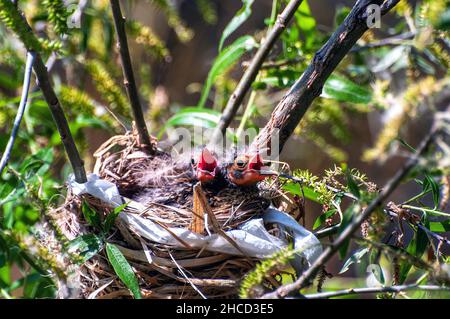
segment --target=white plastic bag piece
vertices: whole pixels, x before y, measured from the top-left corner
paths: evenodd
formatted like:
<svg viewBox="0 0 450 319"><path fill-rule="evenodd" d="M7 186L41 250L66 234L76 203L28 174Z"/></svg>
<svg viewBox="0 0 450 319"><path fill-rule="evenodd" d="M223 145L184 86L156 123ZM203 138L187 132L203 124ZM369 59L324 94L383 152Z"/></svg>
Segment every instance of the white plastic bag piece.
<svg viewBox="0 0 450 319"><path fill-rule="evenodd" d="M301 255L309 265L315 260L322 251L319 240L310 232L301 226L288 214L271 207L263 214L263 218L254 218L242 224L238 229L225 232L248 256L260 258L267 258L288 245L286 242L269 234L265 228L263 223L277 223L294 237L294 248L299 251ZM139 235L153 242L169 245L175 248L186 248L186 243L193 248L235 255L243 254L221 236L217 234L204 236L183 228L169 228L169 231L150 220L131 213L122 212L119 216ZM82 184L76 183L72 175L68 182L74 194L79 195L87 193L114 207L119 206L126 201L130 202L128 207L141 211L145 208L142 204L121 197L115 184L101 179L96 174L90 174L86 183ZM303 267L303 263L293 266L298 270Z"/></svg>

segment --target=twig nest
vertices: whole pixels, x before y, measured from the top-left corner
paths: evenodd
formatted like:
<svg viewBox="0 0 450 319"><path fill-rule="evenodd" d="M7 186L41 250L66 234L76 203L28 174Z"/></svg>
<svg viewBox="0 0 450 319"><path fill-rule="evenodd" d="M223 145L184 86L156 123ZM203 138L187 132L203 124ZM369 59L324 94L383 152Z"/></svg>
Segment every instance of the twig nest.
<svg viewBox="0 0 450 319"><path fill-rule="evenodd" d="M235 243L224 233L228 231L234 232L236 242L246 239L248 228L253 228L267 233L266 237L271 237L273 253L286 244L281 239L271 236L269 232L281 234L275 227L267 232L260 218L271 202L271 195L280 193L276 185L263 184L260 188L241 189L237 188L205 189L204 194L213 215L209 221L206 217L203 231L197 234L191 228L194 216L194 204L193 187L196 182L188 163L174 159L169 154L159 151L152 156L139 149L132 135L114 136L102 145L94 155L97 159L94 172L102 179L94 182L110 183L125 198L132 200L116 221L114 231L106 240L116 245L127 259L137 275L142 295L149 298L213 298L236 297L239 290L240 282L262 257L248 255ZM130 292L116 276L104 253L100 252L91 258L79 268L80 298L117 298L130 297ZM81 203L85 201L104 218L112 211L114 205L88 195L71 196L70 192L65 204L54 212L59 217L61 228L70 239L94 231L83 218ZM148 234L149 229L165 233L171 240L156 240L154 233ZM277 285L279 278L275 272L268 282L272 288ZM233 247L224 251L219 244L230 247L230 240Z"/></svg>

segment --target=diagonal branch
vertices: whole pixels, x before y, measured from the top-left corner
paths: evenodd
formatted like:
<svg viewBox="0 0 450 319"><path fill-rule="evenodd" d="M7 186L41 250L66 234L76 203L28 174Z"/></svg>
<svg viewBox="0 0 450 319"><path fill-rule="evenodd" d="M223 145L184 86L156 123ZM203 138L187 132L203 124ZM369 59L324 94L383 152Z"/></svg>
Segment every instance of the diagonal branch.
<svg viewBox="0 0 450 319"><path fill-rule="evenodd" d="M26 65L24 74L24 78L21 98L16 117L15 118L10 138L1 159L0 164L0 177L3 171L7 164L9 160L14 144L24 113L27 103L30 85L31 79L32 68L34 63L35 57L35 53L28 53L27 56Z"/></svg>
<svg viewBox="0 0 450 319"><path fill-rule="evenodd" d="M274 291L263 296L263 298L284 298L289 294L305 287L315 276L320 269L359 228L364 221L384 202L397 187L400 183L418 163L420 158L428 149L441 129L438 121L436 120L428 134L421 143L414 155L383 188L379 194L367 207L360 215L356 216L354 220L346 227L331 245L326 248L309 269L304 272L295 282L281 287Z"/></svg>
<svg viewBox="0 0 450 319"><path fill-rule="evenodd" d="M144 118L139 98L130 56L125 28L125 18L122 14L120 6L119 0L110 0L111 4L115 28L118 40L118 46L122 63L122 67L125 80L123 81L126 88L133 113L139 137L139 144L148 148L152 152L154 152Z"/></svg>
<svg viewBox="0 0 450 319"><path fill-rule="evenodd" d="M246 94L250 88L258 73L263 63L276 41L282 33L293 16L295 12L302 2L302 0L291 0L280 15L278 15L275 25L270 31L266 39L259 48L246 71L229 99L220 119L219 123L214 133L212 140L213 143L220 141L221 137L225 134L226 130L230 124L239 108Z"/></svg>
<svg viewBox="0 0 450 319"><path fill-rule="evenodd" d="M13 3L6 0L0 0L0 4L10 15L5 19L14 22L10 24L7 23L19 37L27 49L30 53L34 52L35 58L33 69L37 79L37 83L40 88L49 107L56 125L70 162L74 172L75 178L78 183L83 183L87 181L83 163L72 136L66 117L54 90L50 82L48 71L38 51L42 48L31 27L28 23L22 12L16 7L10 8Z"/></svg>
<svg viewBox="0 0 450 319"><path fill-rule="evenodd" d="M293 85L289 91L282 99L273 111L270 119L264 128L260 132L257 137L253 142L252 147L271 150L271 138L279 133L279 152L283 149L284 145L295 129L312 103L321 93L324 83L354 45L368 29L367 21L369 8L373 5L381 6L381 12L385 13L396 4L400 0L388 0L385 2L382 0L358 0L344 21L333 34L323 47L316 54L312 62L297 82Z"/></svg>
<svg viewBox="0 0 450 319"><path fill-rule="evenodd" d="M61 139L74 172L75 178L77 183L85 183L87 180L83 162L78 151L72 135L66 118L64 112L53 88L50 82L48 71L40 55L36 53L36 60L33 68L37 79L37 83L41 90L50 109Z"/></svg>

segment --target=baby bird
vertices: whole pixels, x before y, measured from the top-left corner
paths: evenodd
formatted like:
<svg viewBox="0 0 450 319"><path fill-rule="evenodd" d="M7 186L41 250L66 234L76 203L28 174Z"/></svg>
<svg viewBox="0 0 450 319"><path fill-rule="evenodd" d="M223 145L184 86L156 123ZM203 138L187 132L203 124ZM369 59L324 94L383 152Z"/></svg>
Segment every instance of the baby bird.
<svg viewBox="0 0 450 319"><path fill-rule="evenodd" d="M258 152L255 154L246 154L236 157L233 163L229 164L227 168L227 177L230 182L235 185L244 187L248 187L256 185L259 182L270 176L276 175L276 173L270 171L265 167L261 157Z"/></svg>
<svg viewBox="0 0 450 319"><path fill-rule="evenodd" d="M195 177L199 181L203 184L207 184L212 182L216 177L218 175L219 169L216 157L206 148L202 148L198 154L194 154L191 160L192 169L193 169Z"/></svg>
<svg viewBox="0 0 450 319"><path fill-rule="evenodd" d="M199 153L194 154L191 160L191 163L194 174L194 176L202 185L207 187L207 188L219 190L225 187L227 183L224 176L223 171L223 166L217 156L207 148L203 147Z"/></svg>

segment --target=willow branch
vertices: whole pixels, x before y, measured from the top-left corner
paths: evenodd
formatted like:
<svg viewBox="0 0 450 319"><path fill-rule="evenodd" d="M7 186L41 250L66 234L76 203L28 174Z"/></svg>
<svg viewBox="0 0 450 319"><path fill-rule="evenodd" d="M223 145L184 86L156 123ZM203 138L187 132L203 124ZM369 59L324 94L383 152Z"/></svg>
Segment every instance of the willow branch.
<svg viewBox="0 0 450 319"><path fill-rule="evenodd" d="M122 64L122 68L125 80L124 83L130 102L139 137L139 144L148 148L152 152L154 151L146 125L140 102L130 56L125 28L125 22L126 20L121 11L119 0L110 0L111 4L115 28L118 40L118 46Z"/></svg>
<svg viewBox="0 0 450 319"><path fill-rule="evenodd" d="M321 94L324 83L354 45L368 29L367 23L369 6L374 5L381 5L382 12L386 13L394 5L396 1L388 1L384 3L383 0L359 0L353 7L350 13L326 43L315 55L312 62L301 76L282 99L273 111L270 119L266 125L260 132L252 144L252 148L256 149L261 148L271 150L271 137L279 134L279 152L283 149L284 145L295 129L314 100Z"/></svg>
<svg viewBox="0 0 450 319"><path fill-rule="evenodd" d="M19 30L24 29L34 37L33 31L23 14L19 9L15 8L16 11L12 13L20 16L21 22L24 25L16 26L16 31L29 52L35 52L35 60L33 65L33 69L37 80L37 84L40 88L49 107L58 130L60 137L65 149L73 170L77 183L85 183L87 180L83 162L78 151L69 128L69 126L63 110L52 86L50 82L48 71L40 55L36 50L35 46L38 42L37 38L28 37L28 41ZM3 0L2 5L7 6L9 3Z"/></svg>
<svg viewBox="0 0 450 319"><path fill-rule="evenodd" d="M390 195L397 187L403 179L418 163L421 156L425 153L437 134L441 130L436 120L431 130L421 143L413 157L409 160L383 188L383 189L378 195L367 207L361 214L357 215L354 219L341 233L331 245L327 247L319 257L315 261L308 270L307 270L293 283L282 286L276 290L263 296L263 298L283 298L294 292L307 286L321 268L339 249L360 227L364 220L366 220Z"/></svg>
<svg viewBox="0 0 450 319"><path fill-rule="evenodd" d="M420 285L413 284L409 285L402 285L386 287L377 287L355 288L351 288L342 290L310 294L302 296L302 298L311 299L322 299L335 297L352 295L359 294L384 293L398 293L406 291L437 291L450 291L450 287L439 286L435 285Z"/></svg>
<svg viewBox="0 0 450 319"><path fill-rule="evenodd" d="M35 57L35 53L28 53L27 57L23 83L21 98L16 116L14 122L10 138L0 161L0 177L3 171L7 164L9 160L19 128L22 120L27 103L30 85L31 80L32 68L34 63Z"/></svg>
<svg viewBox="0 0 450 319"><path fill-rule="evenodd" d="M294 15L302 0L291 0L280 15L278 15L275 25L268 33L267 37L258 50L237 86L229 99L220 119L219 123L214 133L212 140L213 143L218 142L225 133L227 128L230 124L239 108L246 94L250 88L258 73L263 63L276 41L282 33Z"/></svg>

